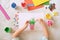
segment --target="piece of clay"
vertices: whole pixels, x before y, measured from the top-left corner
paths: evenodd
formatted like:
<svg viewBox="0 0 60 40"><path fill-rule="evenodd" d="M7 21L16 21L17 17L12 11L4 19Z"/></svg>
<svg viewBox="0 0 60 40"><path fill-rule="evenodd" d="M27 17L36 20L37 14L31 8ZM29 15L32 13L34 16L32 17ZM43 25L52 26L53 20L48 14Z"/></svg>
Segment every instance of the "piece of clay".
<svg viewBox="0 0 60 40"><path fill-rule="evenodd" d="M29 21L30 25L30 29L33 30L34 30L35 21L36 20L32 19Z"/></svg>
<svg viewBox="0 0 60 40"><path fill-rule="evenodd" d="M52 20L52 16L50 14L46 14L45 17L45 18L50 20L51 18Z"/></svg>
<svg viewBox="0 0 60 40"><path fill-rule="evenodd" d="M53 12L54 17L55 16L58 16L58 12Z"/></svg>
<svg viewBox="0 0 60 40"><path fill-rule="evenodd" d="M47 26L52 26L53 25L53 21L51 20L49 20L47 24L49 25Z"/></svg>
<svg viewBox="0 0 60 40"><path fill-rule="evenodd" d="M55 3L52 4L51 3L49 7L50 11L53 11L55 8L56 10Z"/></svg>

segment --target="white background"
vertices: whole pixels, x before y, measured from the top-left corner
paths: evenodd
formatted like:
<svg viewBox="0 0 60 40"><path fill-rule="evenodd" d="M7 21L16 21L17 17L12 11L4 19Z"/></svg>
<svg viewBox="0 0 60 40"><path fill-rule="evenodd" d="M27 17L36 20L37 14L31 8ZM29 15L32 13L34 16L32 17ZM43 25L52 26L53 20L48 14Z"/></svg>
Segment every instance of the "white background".
<svg viewBox="0 0 60 40"><path fill-rule="evenodd" d="M8 34L6 32L4 32L4 28L8 26L8 27L14 27L12 26L13 23L11 23L13 21L14 15L15 13L17 13L17 10L14 9L11 7L11 3L15 2L17 5L21 7L20 4L21 4L21 2L23 2L23 0L0 0L0 3L4 8L7 12L11 19L10 19L10 21L7 21L1 11L0 11L0 40L11 40L12 39L11 34ZM56 16L52 18L55 20L55 23L56 25L54 27L48 28L50 33L51 33L49 34L50 36L49 36L50 38L49 38L50 40L60 40L60 32L59 31L60 31L60 25L59 24L60 24L60 5L59 4L60 4L60 0L51 0L51 2L50 3L55 3L56 4L56 9L54 11L56 11L59 12L59 16ZM31 16L31 15L34 15L34 16L32 16L34 18L34 16L35 16L35 20L37 17L36 17L37 15L40 15L38 16L39 18L42 18L45 19L46 22L46 19L44 17L46 13L51 13L52 14L53 12L50 11L49 9L45 9L45 7L44 8L38 9L32 11L28 11L22 8L22 11L21 10L19 11L21 13L19 14L20 15L19 18L20 18L19 22L21 27L22 26L22 23L20 23L20 22L23 22L23 20L21 18L24 18L25 20L27 20L24 18L24 16L26 17L25 15ZM40 40L41 37L42 37L43 34L41 30L41 25L38 24L37 22L35 28L36 28L35 31L32 31L30 30L29 31L28 30L24 32L21 34L21 37L20 36L21 40ZM37 30L40 25L40 29L39 30ZM27 19L29 20L28 18L30 18L30 17L27 17ZM24 15L22 15L23 13ZM29 15L29 14L31 14ZM21 16L23 16L21 17ZM32 35L34 35L32 36ZM36 15L36 16L35 16ZM36 27L37 27L37 28Z"/></svg>

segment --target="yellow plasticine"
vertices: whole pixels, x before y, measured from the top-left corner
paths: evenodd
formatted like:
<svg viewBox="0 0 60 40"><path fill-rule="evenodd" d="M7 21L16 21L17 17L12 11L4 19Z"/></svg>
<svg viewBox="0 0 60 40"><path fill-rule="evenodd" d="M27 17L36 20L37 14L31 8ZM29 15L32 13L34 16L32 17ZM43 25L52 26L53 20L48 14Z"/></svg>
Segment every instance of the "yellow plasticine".
<svg viewBox="0 0 60 40"><path fill-rule="evenodd" d="M37 6L42 4L50 0L32 0L35 7L36 6Z"/></svg>
<svg viewBox="0 0 60 40"><path fill-rule="evenodd" d="M45 18L46 16L46 19L52 19L52 16L50 14L46 14Z"/></svg>
<svg viewBox="0 0 60 40"><path fill-rule="evenodd" d="M54 17L55 16L58 16L58 12L53 12Z"/></svg>

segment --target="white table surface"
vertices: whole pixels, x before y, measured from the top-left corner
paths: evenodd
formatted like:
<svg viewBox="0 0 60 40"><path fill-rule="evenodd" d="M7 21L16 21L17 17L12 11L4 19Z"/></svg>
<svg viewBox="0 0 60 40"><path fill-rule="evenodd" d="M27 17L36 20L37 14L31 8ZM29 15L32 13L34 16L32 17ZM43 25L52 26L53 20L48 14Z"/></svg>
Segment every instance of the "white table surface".
<svg viewBox="0 0 60 40"><path fill-rule="evenodd" d="M20 3L23 2L23 0L0 0L0 4L3 6L5 10L6 10L11 19L10 19L10 21L9 21L5 19L4 15L2 14L2 12L0 11L0 40L11 40L12 39L11 34L7 33L4 31L4 28L8 26L8 27L13 27L11 22L13 21L14 15L15 13L17 13L17 10L14 9L12 8L11 8L11 4L12 2L15 2L17 5L20 6ZM52 18L55 20L55 26L54 27L48 28L49 32L51 33L49 34L49 40L60 40L60 5L59 4L60 4L60 0L51 0L51 3L56 3L56 9L54 11L57 11L59 14L59 15ZM41 28L41 25L39 25L38 23L36 23L35 28L36 28L34 31L29 30L25 31L21 34L21 36L20 36L21 40L39 40L39 38L41 38L43 34L43 32L41 30L44 30ZM37 9L32 11L28 11L22 8L23 11L19 11L20 13L19 15L25 14L28 15L28 14L33 14L33 15L36 15L36 14L39 15L40 14L40 18L43 18L44 19L44 16L46 13L51 13L52 14L53 12L50 11L49 9L41 8L41 9ZM24 16L22 16L23 17L19 16L19 18L21 17L22 19ZM19 20L19 24L20 22L24 22ZM39 30L37 30L39 27L40 26L40 29ZM21 14L21 13L23 13ZM46 21L46 19L45 20ZM20 26L21 26L22 24ZM35 13L35 14L34 14ZM31 16L31 15L30 15ZM28 18L27 18L28 19ZM32 36L33 35L33 36Z"/></svg>

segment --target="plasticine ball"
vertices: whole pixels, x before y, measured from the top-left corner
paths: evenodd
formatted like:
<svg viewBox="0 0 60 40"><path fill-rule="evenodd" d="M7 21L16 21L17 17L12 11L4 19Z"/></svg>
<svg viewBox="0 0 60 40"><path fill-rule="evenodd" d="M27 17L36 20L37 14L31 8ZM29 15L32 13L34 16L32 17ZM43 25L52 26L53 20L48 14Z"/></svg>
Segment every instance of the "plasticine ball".
<svg viewBox="0 0 60 40"><path fill-rule="evenodd" d="M53 25L53 21L49 20L48 22L48 26L52 26Z"/></svg>
<svg viewBox="0 0 60 40"><path fill-rule="evenodd" d="M16 8L16 3L12 3L11 6L12 8Z"/></svg>
<svg viewBox="0 0 60 40"><path fill-rule="evenodd" d="M21 3L22 8L23 7L26 7L26 3Z"/></svg>
<svg viewBox="0 0 60 40"><path fill-rule="evenodd" d="M8 27L7 26L4 30L6 31L4 32L10 33L12 29Z"/></svg>
<svg viewBox="0 0 60 40"><path fill-rule="evenodd" d="M52 19L52 16L50 14L46 14L45 18L46 16L46 19Z"/></svg>
<svg viewBox="0 0 60 40"><path fill-rule="evenodd" d="M58 16L58 12L53 12L54 17L55 16Z"/></svg>

